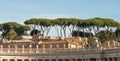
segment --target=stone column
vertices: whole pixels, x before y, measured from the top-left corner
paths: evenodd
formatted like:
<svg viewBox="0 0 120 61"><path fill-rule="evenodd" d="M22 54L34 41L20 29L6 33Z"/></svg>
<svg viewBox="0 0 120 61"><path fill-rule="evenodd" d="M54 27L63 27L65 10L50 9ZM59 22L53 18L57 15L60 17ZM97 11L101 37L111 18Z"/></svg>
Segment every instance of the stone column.
<svg viewBox="0 0 120 61"><path fill-rule="evenodd" d="M24 53L24 45L22 45L22 53Z"/></svg>
<svg viewBox="0 0 120 61"><path fill-rule="evenodd" d="M101 58L98 58L98 61L102 61Z"/></svg>
<svg viewBox="0 0 120 61"><path fill-rule="evenodd" d="M57 61L59 61L57 57L56 60Z"/></svg>
<svg viewBox="0 0 120 61"><path fill-rule="evenodd" d="M32 61L32 59L29 59L29 61Z"/></svg>
<svg viewBox="0 0 120 61"><path fill-rule="evenodd" d="M2 58L0 58L0 61L2 61Z"/></svg>
<svg viewBox="0 0 120 61"><path fill-rule="evenodd" d="M29 48L29 53L33 52L32 51L32 45L30 43Z"/></svg>
<svg viewBox="0 0 120 61"><path fill-rule="evenodd" d="M50 48L51 50L53 46L50 44Z"/></svg>
<svg viewBox="0 0 120 61"><path fill-rule="evenodd" d="M75 61L78 61L78 59L75 59Z"/></svg>
<svg viewBox="0 0 120 61"><path fill-rule="evenodd" d="M117 61L120 61L120 57L117 57Z"/></svg>
<svg viewBox="0 0 120 61"><path fill-rule="evenodd" d="M86 58L85 57L85 61L90 61L90 59Z"/></svg>
<svg viewBox="0 0 120 61"><path fill-rule="evenodd" d="M50 53L52 49L52 45L50 43Z"/></svg>
<svg viewBox="0 0 120 61"><path fill-rule="evenodd" d="M96 41L96 47L99 48L99 44L98 39L94 40Z"/></svg>
<svg viewBox="0 0 120 61"><path fill-rule="evenodd" d="M114 46L113 47L117 46L116 45L114 40L113 42Z"/></svg>
<svg viewBox="0 0 120 61"><path fill-rule="evenodd" d="M21 60L24 61L24 59Z"/></svg>
<svg viewBox="0 0 120 61"><path fill-rule="evenodd" d="M17 61L17 59L13 59L16 61Z"/></svg>
<svg viewBox="0 0 120 61"><path fill-rule="evenodd" d="M72 49L71 43L70 45L70 49Z"/></svg>
<svg viewBox="0 0 120 61"><path fill-rule="evenodd" d="M113 56L112 61L115 61L115 58Z"/></svg>
<svg viewBox="0 0 120 61"><path fill-rule="evenodd" d="M99 58L95 60L100 61L102 60Z"/></svg>
<svg viewBox="0 0 120 61"><path fill-rule="evenodd" d="M65 59L62 60L65 61Z"/></svg>
<svg viewBox="0 0 120 61"><path fill-rule="evenodd" d="M85 44L85 43L82 43L82 47L84 50Z"/></svg>
<svg viewBox="0 0 120 61"><path fill-rule="evenodd" d="M117 47L120 47L120 44L119 41Z"/></svg>
<svg viewBox="0 0 120 61"><path fill-rule="evenodd" d="M10 45L8 45L8 53L10 53Z"/></svg>
<svg viewBox="0 0 120 61"><path fill-rule="evenodd" d="M76 49L78 49L78 42L76 45Z"/></svg>
<svg viewBox="0 0 120 61"><path fill-rule="evenodd" d="M65 50L66 46L64 43L64 48Z"/></svg>
<svg viewBox="0 0 120 61"><path fill-rule="evenodd" d="M7 61L10 61L10 59L7 59Z"/></svg>
<svg viewBox="0 0 120 61"><path fill-rule="evenodd" d="M15 45L15 53L17 53L17 45Z"/></svg>
<svg viewBox="0 0 120 61"><path fill-rule="evenodd" d="M42 61L45 61L45 59L42 59Z"/></svg>
<svg viewBox="0 0 120 61"><path fill-rule="evenodd" d="M59 49L59 45L57 43L56 47Z"/></svg>
<svg viewBox="0 0 120 61"><path fill-rule="evenodd" d="M43 53L45 53L45 45L43 45Z"/></svg>
<svg viewBox="0 0 120 61"><path fill-rule="evenodd" d="M49 59L49 61L52 61L52 59Z"/></svg>
<svg viewBox="0 0 120 61"><path fill-rule="evenodd" d="M3 45L0 46L1 48L1 54L3 51Z"/></svg>
<svg viewBox="0 0 120 61"><path fill-rule="evenodd" d="M38 61L38 59L35 60Z"/></svg>
<svg viewBox="0 0 120 61"><path fill-rule="evenodd" d="M110 48L110 41L108 41L108 48Z"/></svg>
<svg viewBox="0 0 120 61"><path fill-rule="evenodd" d="M88 59L87 57L87 61L90 61L89 57Z"/></svg>
<svg viewBox="0 0 120 61"><path fill-rule="evenodd" d="M39 51L38 48L39 50L39 46L37 44L36 46L36 50L37 48L36 53L40 52Z"/></svg>
<svg viewBox="0 0 120 61"><path fill-rule="evenodd" d="M37 44L36 47L38 51L39 46Z"/></svg>
<svg viewBox="0 0 120 61"><path fill-rule="evenodd" d="M110 61L108 56L107 61Z"/></svg>

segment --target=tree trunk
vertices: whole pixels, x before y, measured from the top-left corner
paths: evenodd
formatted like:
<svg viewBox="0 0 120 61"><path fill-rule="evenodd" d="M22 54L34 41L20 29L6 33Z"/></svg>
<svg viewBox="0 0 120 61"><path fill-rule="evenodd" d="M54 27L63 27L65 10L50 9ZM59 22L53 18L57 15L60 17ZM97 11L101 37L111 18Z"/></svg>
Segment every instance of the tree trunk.
<svg viewBox="0 0 120 61"><path fill-rule="evenodd" d="M60 34L62 38L62 27L61 25Z"/></svg>
<svg viewBox="0 0 120 61"><path fill-rule="evenodd" d="M66 37L66 27L63 27L64 35L65 39Z"/></svg>
<svg viewBox="0 0 120 61"><path fill-rule="evenodd" d="M59 30L57 26L55 26L55 29L57 33L58 37L60 37L59 34Z"/></svg>
<svg viewBox="0 0 120 61"><path fill-rule="evenodd" d="M46 37L48 37L48 33L49 33L51 27L49 27L47 28Z"/></svg>

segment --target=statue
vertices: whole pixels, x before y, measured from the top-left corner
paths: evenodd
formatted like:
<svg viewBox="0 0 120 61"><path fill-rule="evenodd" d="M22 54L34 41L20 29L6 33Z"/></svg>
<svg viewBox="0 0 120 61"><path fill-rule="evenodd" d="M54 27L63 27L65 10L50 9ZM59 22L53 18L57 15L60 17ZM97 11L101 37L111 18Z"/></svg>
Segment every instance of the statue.
<svg viewBox="0 0 120 61"><path fill-rule="evenodd" d="M94 39L94 47L98 47L97 48L99 47L99 43L97 38L95 37L94 36L95 41Z"/></svg>

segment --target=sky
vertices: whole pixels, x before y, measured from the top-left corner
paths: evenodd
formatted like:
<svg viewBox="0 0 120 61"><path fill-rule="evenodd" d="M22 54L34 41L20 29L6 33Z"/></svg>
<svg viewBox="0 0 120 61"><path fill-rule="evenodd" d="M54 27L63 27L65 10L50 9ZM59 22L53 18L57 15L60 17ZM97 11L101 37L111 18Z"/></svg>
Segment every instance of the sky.
<svg viewBox="0 0 120 61"><path fill-rule="evenodd" d="M48 18L52 19L57 18L76 18L85 19L97 17L106 18L110 18L115 20L116 21L120 22L120 0L0 0L0 23L9 22L13 21L23 24L24 22L25 21L32 18Z"/></svg>
<svg viewBox="0 0 120 61"><path fill-rule="evenodd" d="M21 23L25 23L23 22L31 18L49 18L51 19L64 17L67 18L71 17L73 18L77 18L84 19L96 17L109 18L111 18L119 22L120 20L120 0L0 0L0 23L9 22L9 21L13 21Z"/></svg>

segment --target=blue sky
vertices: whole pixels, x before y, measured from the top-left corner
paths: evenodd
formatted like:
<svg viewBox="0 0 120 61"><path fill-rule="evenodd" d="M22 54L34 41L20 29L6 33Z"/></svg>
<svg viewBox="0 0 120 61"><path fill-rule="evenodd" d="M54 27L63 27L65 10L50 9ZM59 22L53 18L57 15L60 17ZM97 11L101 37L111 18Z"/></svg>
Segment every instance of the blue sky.
<svg viewBox="0 0 120 61"><path fill-rule="evenodd" d="M83 19L96 17L109 18L111 18L119 22L120 20L120 0L0 0L0 23L11 21L15 21L21 23L22 23L26 20L30 19L31 18L52 18L69 17L79 18Z"/></svg>

